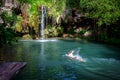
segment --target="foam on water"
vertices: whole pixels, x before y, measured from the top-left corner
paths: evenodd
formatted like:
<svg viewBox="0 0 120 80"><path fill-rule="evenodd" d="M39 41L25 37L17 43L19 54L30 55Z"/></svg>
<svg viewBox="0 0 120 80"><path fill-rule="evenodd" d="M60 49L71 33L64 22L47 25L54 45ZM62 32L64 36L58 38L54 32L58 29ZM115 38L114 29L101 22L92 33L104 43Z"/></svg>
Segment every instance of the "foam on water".
<svg viewBox="0 0 120 80"><path fill-rule="evenodd" d="M46 39L42 40L35 40L38 42L54 42L59 40L56 39Z"/></svg>
<svg viewBox="0 0 120 80"><path fill-rule="evenodd" d="M59 40L56 39L41 39L37 40L19 40L22 41L26 41L39 42L55 42Z"/></svg>

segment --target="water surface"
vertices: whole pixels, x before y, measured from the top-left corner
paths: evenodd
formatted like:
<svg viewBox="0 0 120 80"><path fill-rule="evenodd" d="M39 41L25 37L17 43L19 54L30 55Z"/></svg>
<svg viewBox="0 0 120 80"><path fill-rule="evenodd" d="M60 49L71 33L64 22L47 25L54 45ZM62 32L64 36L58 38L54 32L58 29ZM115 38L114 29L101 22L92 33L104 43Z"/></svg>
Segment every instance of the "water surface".
<svg viewBox="0 0 120 80"><path fill-rule="evenodd" d="M27 66L20 71L20 73L12 80L120 80L120 68L119 70L120 64L120 51L118 48L108 45L99 44L95 43L85 42L87 41L65 40L60 40L53 39L49 40L29 40L19 41L19 43L12 46L6 49L0 50L0 55L2 60L3 59L6 61L23 61L27 62ZM72 58L65 56L70 50L76 50L76 54L77 52L84 60L85 58L86 62L82 62ZM78 53L77 51L79 49Z"/></svg>

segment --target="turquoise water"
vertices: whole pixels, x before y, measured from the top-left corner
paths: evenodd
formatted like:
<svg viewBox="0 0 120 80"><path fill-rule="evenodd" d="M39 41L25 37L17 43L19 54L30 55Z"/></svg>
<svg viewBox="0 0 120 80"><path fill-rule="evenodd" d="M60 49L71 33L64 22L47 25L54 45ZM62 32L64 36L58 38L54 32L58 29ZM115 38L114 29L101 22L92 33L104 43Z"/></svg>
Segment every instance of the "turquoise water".
<svg viewBox="0 0 120 80"><path fill-rule="evenodd" d="M120 80L120 68L119 70L120 64L120 52L119 48L114 47L109 45L105 45L96 43L92 43L84 41L70 40L59 40L53 39L49 40L37 40L21 41L17 44L6 50L5 50L0 53L6 53L7 50L10 53L9 54L7 53L8 58L3 57L7 60L5 61L23 61L27 62L27 66L20 71L20 73L12 80ZM73 54L78 54L87 62L82 62L73 58L68 58L70 57L64 56L71 50L77 51Z"/></svg>

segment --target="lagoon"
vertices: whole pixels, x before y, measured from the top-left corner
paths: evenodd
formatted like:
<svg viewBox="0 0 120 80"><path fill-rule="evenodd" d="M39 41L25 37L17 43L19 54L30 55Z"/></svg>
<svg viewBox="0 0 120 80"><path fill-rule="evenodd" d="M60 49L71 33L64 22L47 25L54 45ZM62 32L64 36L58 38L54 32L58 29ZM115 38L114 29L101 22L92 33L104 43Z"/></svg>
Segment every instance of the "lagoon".
<svg viewBox="0 0 120 80"><path fill-rule="evenodd" d="M48 39L46 40L22 40L20 41L16 44L6 49L0 50L0 56L7 62L17 62L15 61L22 62L27 62L27 66L22 69L19 74L12 79L14 80L119 80L120 78L120 68L119 70L120 64L120 49L114 46L101 44L97 43L93 43L81 40L63 39ZM74 50L76 52L73 54L77 54L83 58L87 62L82 62L72 58L65 56L70 50Z"/></svg>

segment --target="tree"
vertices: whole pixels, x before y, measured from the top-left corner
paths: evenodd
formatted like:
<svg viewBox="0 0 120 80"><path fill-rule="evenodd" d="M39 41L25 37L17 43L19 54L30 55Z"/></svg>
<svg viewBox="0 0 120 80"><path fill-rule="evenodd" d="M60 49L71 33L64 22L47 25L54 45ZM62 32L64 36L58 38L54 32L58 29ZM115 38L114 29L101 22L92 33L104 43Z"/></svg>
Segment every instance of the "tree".
<svg viewBox="0 0 120 80"><path fill-rule="evenodd" d="M6 12L2 12L4 13L0 14L0 16L3 20L3 23L0 23L0 46L3 46L7 44L11 44L12 42L18 40L16 38L18 35L17 34L11 27L14 23L16 20L16 16L13 12L12 15L10 15Z"/></svg>
<svg viewBox="0 0 120 80"><path fill-rule="evenodd" d="M120 0L80 0L80 4L81 10L85 15L88 18L92 19L94 24L95 25L91 25L93 26L93 31L96 39L99 40L107 41L111 40L113 41L114 39L114 42L118 40L120 40L118 37L120 34L119 34L120 29L118 25L119 25L120 15Z"/></svg>
<svg viewBox="0 0 120 80"><path fill-rule="evenodd" d="M100 26L104 24L109 25L110 25L110 24L115 22L119 19L120 15L119 12L120 14L120 8L117 3L117 1L113 0L80 0L80 7L81 7L83 12L84 12L87 17L94 19L98 20L97 21L98 26Z"/></svg>

